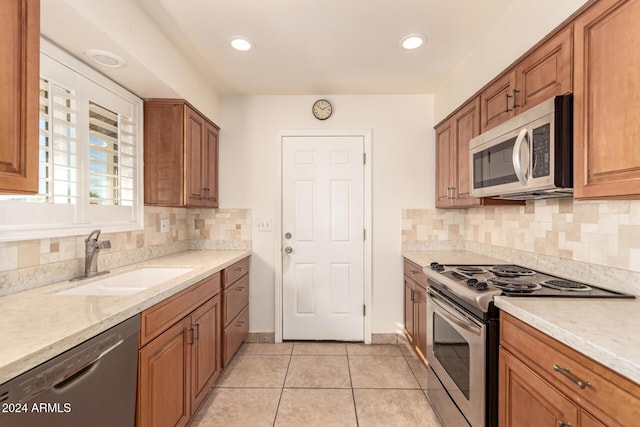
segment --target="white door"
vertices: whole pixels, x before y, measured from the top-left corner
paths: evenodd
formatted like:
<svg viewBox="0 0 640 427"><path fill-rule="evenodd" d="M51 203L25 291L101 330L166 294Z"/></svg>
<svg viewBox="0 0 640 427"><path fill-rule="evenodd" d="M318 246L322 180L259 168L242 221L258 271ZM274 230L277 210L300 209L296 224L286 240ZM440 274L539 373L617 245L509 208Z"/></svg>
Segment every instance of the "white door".
<svg viewBox="0 0 640 427"><path fill-rule="evenodd" d="M326 340L363 341L364 333L364 138L360 136L325 136L295 137L283 137L282 152L282 240L285 251L283 255L283 340Z"/></svg>

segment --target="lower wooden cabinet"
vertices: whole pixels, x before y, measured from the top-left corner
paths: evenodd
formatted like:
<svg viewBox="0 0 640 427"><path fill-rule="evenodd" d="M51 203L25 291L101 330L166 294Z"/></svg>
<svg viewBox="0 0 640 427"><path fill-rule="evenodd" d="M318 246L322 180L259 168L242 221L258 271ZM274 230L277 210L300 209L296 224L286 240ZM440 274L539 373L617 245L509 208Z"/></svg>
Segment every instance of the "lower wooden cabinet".
<svg viewBox="0 0 640 427"><path fill-rule="evenodd" d="M229 362L247 336L249 328L249 256L227 268L223 272L223 282L224 286L223 295L223 326L224 328L222 340L222 366L225 367Z"/></svg>
<svg viewBox="0 0 640 427"><path fill-rule="evenodd" d="M141 330L141 346L139 353L137 419L137 427L166 427L185 426L211 389L221 370L221 343L222 319L220 294L221 282L220 273L215 274L172 297L144 311L141 317L142 325L149 325ZM163 319L177 319L168 326ZM154 337L149 342L144 336Z"/></svg>
<svg viewBox="0 0 640 427"><path fill-rule="evenodd" d="M500 427L555 426L589 427L604 426L637 426L640 419L640 385L626 378L507 314L502 311L500 329L499 376L499 423Z"/></svg>
<svg viewBox="0 0 640 427"><path fill-rule="evenodd" d="M406 259L404 260L404 290L405 294L404 317L405 321L404 330L405 335L420 357L425 361L427 328L426 307L427 307L426 292L427 277L419 266Z"/></svg>

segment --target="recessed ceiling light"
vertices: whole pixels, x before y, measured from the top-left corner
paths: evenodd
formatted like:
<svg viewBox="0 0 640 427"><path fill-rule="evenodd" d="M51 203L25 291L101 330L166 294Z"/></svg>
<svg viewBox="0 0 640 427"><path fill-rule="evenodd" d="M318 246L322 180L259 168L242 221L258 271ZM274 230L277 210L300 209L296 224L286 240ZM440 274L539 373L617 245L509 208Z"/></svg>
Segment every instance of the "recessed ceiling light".
<svg viewBox="0 0 640 427"><path fill-rule="evenodd" d="M411 34L404 37L401 41L401 46L405 49L410 50L415 49L423 45L426 40L426 36L419 34Z"/></svg>
<svg viewBox="0 0 640 427"><path fill-rule="evenodd" d="M88 49L85 53L88 57L98 64L104 66L112 68L121 68L126 66L127 64L126 60L120 56L114 53L107 51L95 49Z"/></svg>
<svg viewBox="0 0 640 427"><path fill-rule="evenodd" d="M239 51L247 51L253 48L253 42L249 39L245 37L239 36L235 36L231 38L230 43L233 48Z"/></svg>

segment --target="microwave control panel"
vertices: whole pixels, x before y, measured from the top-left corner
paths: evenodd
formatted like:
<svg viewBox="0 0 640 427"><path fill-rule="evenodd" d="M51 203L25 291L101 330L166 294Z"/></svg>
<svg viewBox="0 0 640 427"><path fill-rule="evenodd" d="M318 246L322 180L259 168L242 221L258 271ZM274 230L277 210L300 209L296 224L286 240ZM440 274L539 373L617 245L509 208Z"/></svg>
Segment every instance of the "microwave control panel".
<svg viewBox="0 0 640 427"><path fill-rule="evenodd" d="M550 130L551 126L549 123L534 129L533 130L532 156L533 160L532 177L534 178L550 176Z"/></svg>

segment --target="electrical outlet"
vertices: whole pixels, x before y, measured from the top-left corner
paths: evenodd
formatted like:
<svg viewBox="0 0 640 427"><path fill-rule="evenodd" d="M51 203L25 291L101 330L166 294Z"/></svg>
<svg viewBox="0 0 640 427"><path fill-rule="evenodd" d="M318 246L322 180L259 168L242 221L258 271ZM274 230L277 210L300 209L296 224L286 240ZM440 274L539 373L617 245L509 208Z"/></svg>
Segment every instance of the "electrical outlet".
<svg viewBox="0 0 640 427"><path fill-rule="evenodd" d="M160 232L162 233L169 232L169 219L161 219L160 222Z"/></svg>
<svg viewBox="0 0 640 427"><path fill-rule="evenodd" d="M268 232L272 231L272 224L271 219L259 219L255 222L257 222L257 230L260 232Z"/></svg>

